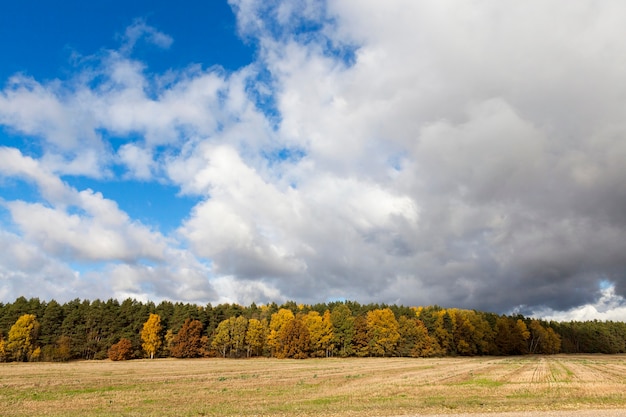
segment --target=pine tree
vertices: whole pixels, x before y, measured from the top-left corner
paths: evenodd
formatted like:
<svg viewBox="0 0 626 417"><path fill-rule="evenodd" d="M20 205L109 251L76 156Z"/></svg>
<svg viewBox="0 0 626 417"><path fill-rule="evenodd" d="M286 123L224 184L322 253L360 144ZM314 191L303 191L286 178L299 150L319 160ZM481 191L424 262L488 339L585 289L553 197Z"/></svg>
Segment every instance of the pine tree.
<svg viewBox="0 0 626 417"><path fill-rule="evenodd" d="M330 316L332 324L332 342L339 351L339 355L343 357L350 356L352 353L352 341L355 333L354 322L354 318L350 309L348 306L342 303L333 308Z"/></svg>

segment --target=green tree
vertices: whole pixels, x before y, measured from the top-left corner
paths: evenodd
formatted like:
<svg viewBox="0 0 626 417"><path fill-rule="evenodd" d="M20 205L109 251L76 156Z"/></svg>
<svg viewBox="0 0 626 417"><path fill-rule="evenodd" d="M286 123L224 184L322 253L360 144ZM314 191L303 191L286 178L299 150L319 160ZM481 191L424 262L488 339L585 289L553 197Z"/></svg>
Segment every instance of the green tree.
<svg viewBox="0 0 626 417"><path fill-rule="evenodd" d="M354 324L354 318L350 309L347 305L341 303L333 308L330 315L332 326L332 341L340 356L344 357L352 355L352 341L355 333Z"/></svg>
<svg viewBox="0 0 626 417"><path fill-rule="evenodd" d="M61 331L64 315L62 306L56 300L52 300L46 304L45 310L40 320L41 328L39 340L42 346L50 345L54 346L55 342L61 335Z"/></svg>
<svg viewBox="0 0 626 417"><path fill-rule="evenodd" d="M142 346L143 349L152 360L158 351L162 344L161 331L162 333L161 319L158 314L150 313L148 320L144 324L141 332Z"/></svg>
<svg viewBox="0 0 626 417"><path fill-rule="evenodd" d="M25 314L20 316L10 330L6 348L13 360L20 361L34 360L38 358L40 350L36 344L40 326L36 319L35 315L31 314Z"/></svg>
<svg viewBox="0 0 626 417"><path fill-rule="evenodd" d="M398 329L400 336L397 347L396 355L402 357L420 357L419 353L416 347L419 342L420 337L422 336L419 329L419 320L416 318L410 318L406 316L400 316L398 320Z"/></svg>

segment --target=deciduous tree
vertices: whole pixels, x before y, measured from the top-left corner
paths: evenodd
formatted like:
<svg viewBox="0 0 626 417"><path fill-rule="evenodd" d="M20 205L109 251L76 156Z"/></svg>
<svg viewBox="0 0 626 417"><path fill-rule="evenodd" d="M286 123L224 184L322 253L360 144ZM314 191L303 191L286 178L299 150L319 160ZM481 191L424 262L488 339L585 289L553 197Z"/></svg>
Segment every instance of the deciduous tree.
<svg viewBox="0 0 626 417"><path fill-rule="evenodd" d="M202 333L203 327L201 322L197 320L186 319L178 333L174 336L170 350L172 356L178 358L192 358L202 356L203 346Z"/></svg>
<svg viewBox="0 0 626 417"><path fill-rule="evenodd" d="M215 330L213 338L211 344L212 348L219 352L224 359L231 347L231 341L230 326L229 319L225 319L220 322Z"/></svg>
<svg viewBox="0 0 626 417"><path fill-rule="evenodd" d="M312 310L302 317L303 322L309 331L311 347L311 355L318 357L329 357L332 351L332 324L329 310L326 310L323 316L318 312Z"/></svg>
<svg viewBox="0 0 626 417"><path fill-rule="evenodd" d="M243 316L239 316L237 317L231 317L229 320L230 331L231 337L231 343L234 354L237 358L243 350L245 342L245 338L248 325L248 320Z"/></svg>
<svg viewBox="0 0 626 417"><path fill-rule="evenodd" d="M4 340L0 334L0 362L6 362L8 358L6 350L6 344Z"/></svg>
<svg viewBox="0 0 626 417"><path fill-rule="evenodd" d="M277 357L284 358L304 359L308 357L308 353L310 349L310 336L306 327L303 323L300 318L294 318L288 322L281 328L279 338L280 336L282 350L277 355Z"/></svg>
<svg viewBox="0 0 626 417"><path fill-rule="evenodd" d="M55 344L54 353L54 361L67 361L71 359L71 338L63 335L58 338Z"/></svg>
<svg viewBox="0 0 626 417"><path fill-rule="evenodd" d="M114 344L109 348L108 352L108 356L110 360L114 361L118 361L127 360L131 358L133 349L131 341L123 337L118 343Z"/></svg>
<svg viewBox="0 0 626 417"><path fill-rule="evenodd" d="M363 357L370 356L370 344L369 346L370 339L368 334L367 319L365 315L359 315L354 318L354 334L352 338L352 343L351 348L352 354L358 357Z"/></svg>
<svg viewBox="0 0 626 417"><path fill-rule="evenodd" d="M258 356L262 354L267 336L267 320L250 319L248 322L248 326L245 339L245 345L248 358L253 355Z"/></svg>
<svg viewBox="0 0 626 417"><path fill-rule="evenodd" d="M271 315L271 319L269 325L269 333L267 339L267 344L271 350L272 355L275 356L280 355L283 350L282 341L280 335L281 329L289 322L295 319L295 317L292 311L287 309L281 308L275 313Z"/></svg>
<svg viewBox="0 0 626 417"><path fill-rule="evenodd" d="M161 331L162 333L161 317L157 314L151 313L148 319L144 324L141 332L142 346L143 349L152 360L158 351L162 344Z"/></svg>
<svg viewBox="0 0 626 417"><path fill-rule="evenodd" d="M14 325L10 328L6 349L9 353L12 359L18 361L24 361L37 359L39 350L36 344L40 326L36 319L35 315L31 314L24 314L18 318Z"/></svg>
<svg viewBox="0 0 626 417"><path fill-rule="evenodd" d="M389 356L393 353L400 338L398 330L398 323L391 309L386 308L384 309L376 309L368 312L366 317L367 321L367 332L369 340L370 354L378 356Z"/></svg>

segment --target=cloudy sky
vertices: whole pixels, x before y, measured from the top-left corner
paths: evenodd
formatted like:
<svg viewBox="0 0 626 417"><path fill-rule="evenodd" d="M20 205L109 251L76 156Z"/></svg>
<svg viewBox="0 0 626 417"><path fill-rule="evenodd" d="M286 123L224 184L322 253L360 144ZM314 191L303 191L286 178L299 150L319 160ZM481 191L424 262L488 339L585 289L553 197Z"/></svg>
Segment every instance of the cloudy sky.
<svg viewBox="0 0 626 417"><path fill-rule="evenodd" d="M310 303L344 299L412 305L438 305L565 319L626 319L626 37L626 4L619 0L524 1L368 0L281 0L179 1L128 1L6 2L0 15L0 262L0 301L9 302L20 296L59 300L131 297L142 300L177 300L201 303L294 301Z"/></svg>

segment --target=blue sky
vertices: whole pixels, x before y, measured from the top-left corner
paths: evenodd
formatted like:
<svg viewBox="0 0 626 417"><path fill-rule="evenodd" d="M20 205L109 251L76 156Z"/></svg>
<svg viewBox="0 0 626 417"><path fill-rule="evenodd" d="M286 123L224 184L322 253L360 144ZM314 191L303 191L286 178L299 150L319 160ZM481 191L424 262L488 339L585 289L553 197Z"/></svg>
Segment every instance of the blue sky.
<svg viewBox="0 0 626 417"><path fill-rule="evenodd" d="M102 49L116 49L126 28L138 19L142 19L175 39L175 44L165 52L156 48L138 48L136 55L150 66L150 70L160 72L173 68L183 68L195 62L204 66L219 65L230 70L236 69L253 61L254 45L244 43L237 35L235 16L227 2L180 1L175 7L168 1L139 1L125 2L111 1L95 2L67 1L60 5L47 1L35 0L28 2L9 2L3 5L3 12L0 16L0 36L7 40L0 45L0 50L7 59L3 63L0 74L3 80L18 72L23 72L39 79L67 78L73 71L72 58L73 54L91 55Z"/></svg>
<svg viewBox="0 0 626 417"><path fill-rule="evenodd" d="M625 202L625 118L623 74L626 52L621 28L626 8L621 2L571 1L566 9L557 1L459 3L451 1L288 1L233 0L206 2L61 2L10 2L0 13L0 240L0 302L21 296L60 300L109 297L220 303L315 302L338 299L418 305L434 304L563 319L626 319Z"/></svg>

